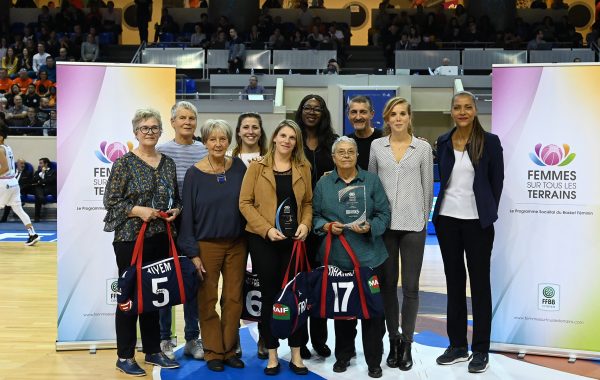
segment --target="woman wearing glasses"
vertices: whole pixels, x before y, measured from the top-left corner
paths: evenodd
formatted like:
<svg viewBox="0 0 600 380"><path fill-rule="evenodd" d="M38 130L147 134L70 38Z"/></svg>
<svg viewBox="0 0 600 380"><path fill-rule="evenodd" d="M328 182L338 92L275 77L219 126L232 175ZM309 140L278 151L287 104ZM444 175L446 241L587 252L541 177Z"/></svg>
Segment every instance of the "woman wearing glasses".
<svg viewBox="0 0 600 380"><path fill-rule="evenodd" d="M323 98L318 95L311 94L304 97L301 101L295 115L295 119L302 132L305 156L310 163L311 169L312 186L313 190L324 173L334 170L334 165L331 154L331 147L337 136L332 129L330 113ZM326 344L327 338L327 319L310 317L310 336L312 345L318 355L324 357L329 357L332 351ZM307 253L311 264L314 268L319 265L316 259L320 238L311 232L306 241ZM308 347L302 346L301 351L303 359L309 359L312 355Z"/></svg>
<svg viewBox="0 0 600 380"><path fill-rule="evenodd" d="M371 146L369 164L369 171L378 174L390 202L391 214L391 222L383 237L389 256L383 266L383 278L381 282L381 291L384 303L386 323L390 342L390 351L386 361L389 367L406 371L411 369L413 365L411 350L418 309L419 280L423 259L427 224L433 200L433 158L431 146L426 142L413 136L411 107L407 100L399 97L394 97L387 102L383 110L384 128L384 137L374 140ZM401 275L403 295L401 333L399 331L399 303L397 295L397 285L399 277L399 266L401 266Z"/></svg>
<svg viewBox="0 0 600 380"><path fill-rule="evenodd" d="M245 176L240 194L239 207L247 222L246 228L253 268L259 276L262 300L260 332L265 341L268 352L268 363L263 372L267 375L276 375L281 371L277 351L279 344L278 339L273 336L270 327L270 323L275 295L280 289L293 247L293 239L304 241L311 227L312 215L312 193L309 164L304 155L301 131L296 123L290 120L284 120L274 130L267 153L262 160L252 162ZM291 358L289 365L293 372L300 375L305 375L309 372L304 365L300 353L300 347L306 344L306 335L305 328L301 328L288 338L288 344L291 349ZM277 229L277 210L283 205L289 207L290 215L296 216L287 228Z"/></svg>
<svg viewBox="0 0 600 380"><path fill-rule="evenodd" d="M162 122L158 111L151 109L139 109L135 113L132 123L135 137L139 143L137 147L124 155L114 163L105 190L104 203L107 213L104 219L105 224L104 231L114 233L113 245L120 277L130 264L136 239L143 222L148 222L144 243L143 261L148 262L167 258L169 250L169 240L167 235L165 222L171 223L181 211L177 184L175 163L172 159L158 152L155 148L162 131ZM129 375L142 376L146 373L135 361L136 331L137 315L124 314L127 309L124 305L119 305L116 310L115 321L118 359L116 365L117 369ZM153 311L140 314L140 330L146 363L165 368L177 368L180 364L161 353L160 342L159 311ZM160 211L164 211L169 215L165 220L161 220Z"/></svg>
<svg viewBox="0 0 600 380"><path fill-rule="evenodd" d="M314 233L324 237L330 229L333 235L344 235L356 254L361 267L372 267L382 281L382 265L388 256L382 237L390 221L390 213L389 204L382 185L377 175L361 169L357 166L358 150L355 140L349 137L344 136L337 138L332 147L332 154L336 169L329 175L322 177L316 185L313 201L313 213ZM381 361L383 353L382 334L384 328L384 318L382 316L361 320L363 349L368 368L368 376L376 378L382 376ZM336 361L333 367L335 373L345 372L355 351L355 342L357 319L352 320L335 320L335 353ZM339 239L333 238L329 259L329 263L345 270L355 269ZM350 194L353 198L353 206L359 204L359 214L348 214L343 194ZM318 254L322 260L325 251L325 241L322 241Z"/></svg>
<svg viewBox="0 0 600 380"><path fill-rule="evenodd" d="M204 124L201 129L202 140L209 154L187 170L184 180L183 197L184 210L182 214L181 229L178 244L184 254L190 257L203 281L198 290L198 298L200 325L205 359L210 370L219 372L224 370L225 365L235 368L244 368L244 364L236 355L239 321L242 309L242 289L247 257L246 241L243 235L244 222L238 208L241 184L246 170L245 166L239 158L226 157L226 152L232 138L231 128L226 121L209 119ZM221 274L224 278L220 303L222 312L220 316L214 308L218 302L218 285Z"/></svg>

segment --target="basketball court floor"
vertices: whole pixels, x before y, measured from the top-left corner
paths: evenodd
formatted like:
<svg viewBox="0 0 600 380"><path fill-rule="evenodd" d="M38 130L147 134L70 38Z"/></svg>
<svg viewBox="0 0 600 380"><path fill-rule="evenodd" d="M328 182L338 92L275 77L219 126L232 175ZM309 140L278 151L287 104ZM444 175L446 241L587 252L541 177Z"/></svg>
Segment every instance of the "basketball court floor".
<svg viewBox="0 0 600 380"><path fill-rule="evenodd" d="M88 351L55 352L57 310L56 299L56 225L50 222L35 225L43 240L34 247L25 247L22 243L27 236L19 222L0 223L0 275L3 281L2 301L0 305L0 379L123 379L130 378L115 370L116 350L100 350L93 354ZM490 369L482 374L467 373L467 362L449 366L438 366L434 359L443 352L448 343L445 333L445 286L442 262L436 240L430 236L427 243L421 279L420 308L413 348L414 368L407 373L385 366L385 354L382 361L383 379L502 379L560 380L577 379L600 379L600 361L578 360L571 365L566 359L528 355L521 361L515 354L495 353L490 354ZM219 374L208 370L204 361L191 360L183 356L183 347L179 345L176 355L182 366L175 370L162 370L141 364L148 372L147 378L170 380L205 379L246 379L265 378L262 371L266 363L256 357L256 324L250 323L240 330L245 370L228 368ZM332 371L334 357L323 359L314 356L305 362L311 372L305 379L368 379L359 333L356 342L357 355L346 372L339 374ZM282 359L282 372L275 378L284 379L298 378L288 369L289 349L283 341L279 352ZM181 307L177 307L177 334L183 337L183 322ZM333 326L330 321L329 347L334 348ZM143 363L143 353L137 353L137 361ZM98 253L112 256L112 251ZM384 337L385 352L389 343Z"/></svg>

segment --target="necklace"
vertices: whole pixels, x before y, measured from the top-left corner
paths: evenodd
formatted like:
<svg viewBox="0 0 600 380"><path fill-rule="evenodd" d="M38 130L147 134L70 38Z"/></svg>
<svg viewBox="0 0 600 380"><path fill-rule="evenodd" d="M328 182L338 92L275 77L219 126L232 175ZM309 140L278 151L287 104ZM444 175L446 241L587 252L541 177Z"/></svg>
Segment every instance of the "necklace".
<svg viewBox="0 0 600 380"><path fill-rule="evenodd" d="M211 168L214 173L215 173L217 182L220 184L222 184L226 182L226 178L225 169L227 160L226 156L223 166L223 172L221 173L217 173L212 164L209 155L208 157L208 161Z"/></svg>

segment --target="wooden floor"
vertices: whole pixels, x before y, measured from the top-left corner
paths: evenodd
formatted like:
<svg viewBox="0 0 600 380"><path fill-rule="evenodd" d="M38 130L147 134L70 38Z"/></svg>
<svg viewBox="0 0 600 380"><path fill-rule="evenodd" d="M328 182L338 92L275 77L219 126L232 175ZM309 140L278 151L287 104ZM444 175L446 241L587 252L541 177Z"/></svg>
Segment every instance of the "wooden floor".
<svg viewBox="0 0 600 380"><path fill-rule="evenodd" d="M92 355L87 351L55 351L57 312L56 243L40 243L34 247L26 247L21 243L0 243L0 276L3 286L2 297L0 301L0 379L22 380L35 379L45 380L92 379L132 379L115 370L116 350L101 350ZM183 336L183 319L180 309L177 314L178 336ZM143 361L142 354L137 353L138 361Z"/></svg>

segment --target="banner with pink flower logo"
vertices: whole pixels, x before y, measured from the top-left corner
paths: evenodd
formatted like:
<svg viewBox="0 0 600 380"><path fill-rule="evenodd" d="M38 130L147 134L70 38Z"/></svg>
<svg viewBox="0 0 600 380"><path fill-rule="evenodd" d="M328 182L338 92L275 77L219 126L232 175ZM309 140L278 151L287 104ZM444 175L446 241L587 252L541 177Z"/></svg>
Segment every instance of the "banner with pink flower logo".
<svg viewBox="0 0 600 380"><path fill-rule="evenodd" d="M61 124L57 134L58 178L57 232L58 236L58 268L57 349L79 349L115 347L114 317L116 306L116 283L118 275L112 243L114 234L103 232L105 211L103 205L104 188L114 162L133 148L135 140L131 121L136 109L150 107L160 111L164 125L169 123L171 106L175 103L175 68L171 66L65 63L57 63L57 75L61 83L61 90L58 94L58 112ZM166 128L161 140L165 141L173 137L172 128Z"/></svg>
<svg viewBox="0 0 600 380"><path fill-rule="evenodd" d="M600 267L600 171L596 162L600 132L598 113L600 102L600 64L580 64L527 65L523 66L499 65L493 67L492 94L492 132L500 137L504 149L505 171L504 188L500 204L492 260L493 319L492 340L494 349L536 354L561 355L580 358L600 358L600 331L598 327L600 282L598 271Z"/></svg>

